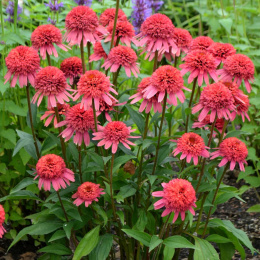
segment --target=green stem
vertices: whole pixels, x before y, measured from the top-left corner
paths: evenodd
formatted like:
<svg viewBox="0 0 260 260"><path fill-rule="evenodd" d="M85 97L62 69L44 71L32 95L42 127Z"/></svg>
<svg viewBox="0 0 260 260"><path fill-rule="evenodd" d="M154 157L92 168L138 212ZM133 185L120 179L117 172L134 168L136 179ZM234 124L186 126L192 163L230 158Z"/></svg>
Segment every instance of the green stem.
<svg viewBox="0 0 260 260"><path fill-rule="evenodd" d="M157 69L158 57L158 51L156 51L155 54L154 61L153 72Z"/></svg>
<svg viewBox="0 0 260 260"><path fill-rule="evenodd" d="M197 222L196 227L194 232L197 233L201 220L203 211L203 207L207 196L208 194L208 192L205 192L202 199L201 206Z"/></svg>
<svg viewBox="0 0 260 260"><path fill-rule="evenodd" d="M92 98L92 106L94 117L95 130L97 133L98 128L97 130L97 120L96 111L95 107L94 98Z"/></svg>
<svg viewBox="0 0 260 260"><path fill-rule="evenodd" d="M2 0L0 2L0 13L1 21L0 19L1 23L2 35L3 38L4 34L4 24L3 13L2 8L3 10L2 4Z"/></svg>
<svg viewBox="0 0 260 260"><path fill-rule="evenodd" d="M90 57L90 53L91 49L90 51L91 47L90 42L87 43L88 57L88 62L89 70L93 69L92 68L92 66L91 62L89 62Z"/></svg>
<svg viewBox="0 0 260 260"><path fill-rule="evenodd" d="M84 49L83 40L82 38L80 45L81 56L82 64L83 74L85 74L86 68L84 56Z"/></svg>
<svg viewBox="0 0 260 260"><path fill-rule="evenodd" d="M48 64L48 66L52 66L51 63L51 59L49 54L48 53L47 51L46 53Z"/></svg>
<svg viewBox="0 0 260 260"><path fill-rule="evenodd" d="M61 205L62 209L63 210L66 221L69 222L69 220L65 209L63 204L58 190L55 192L57 192L58 198Z"/></svg>
<svg viewBox="0 0 260 260"><path fill-rule="evenodd" d="M110 175L110 190L111 202L113 214L115 220L117 219L116 212L115 203L114 205L113 190L113 186L112 188L113 182L113 169L115 154L112 154L111 164Z"/></svg>
<svg viewBox="0 0 260 260"><path fill-rule="evenodd" d="M81 185L83 183L82 170L81 163L82 165L82 160L81 149L81 145L79 145L78 148L79 163L79 170Z"/></svg>
<svg viewBox="0 0 260 260"><path fill-rule="evenodd" d="M222 141L225 133L225 131L229 122L229 120L226 120L225 118L225 120L221 134L219 140L219 145Z"/></svg>
<svg viewBox="0 0 260 260"><path fill-rule="evenodd" d="M18 0L15 0L14 3L14 32L17 33L17 14L18 4Z"/></svg>
<svg viewBox="0 0 260 260"><path fill-rule="evenodd" d="M115 14L114 23L112 35L111 41L110 50L113 48L115 35L116 26L118 17L119 5L120 0L116 0L116 10Z"/></svg>
<svg viewBox="0 0 260 260"><path fill-rule="evenodd" d="M219 191L219 188L226 172L227 172L229 166L229 162L225 167L222 175L220 179L215 192L213 197L212 202L211 204L214 205L218 191ZM206 233L207 227L211 213L214 206L211 206L207 215L207 217L203 232L202 237L203 238L204 238Z"/></svg>
<svg viewBox="0 0 260 260"><path fill-rule="evenodd" d="M61 135L62 130L59 126L58 128L59 134L61 145L63 157L66 162L66 149L63 137ZM55 114L57 121L58 124L60 122L60 118L59 114L58 109L56 106L54 109L55 110Z"/></svg>
<svg viewBox="0 0 260 260"><path fill-rule="evenodd" d="M193 85L192 91L189 103L189 108L191 108L192 103L196 87L197 80L197 76L194 80ZM189 114L188 113L186 120L185 128L185 132L187 133L188 127L189 118Z"/></svg>
<svg viewBox="0 0 260 260"><path fill-rule="evenodd" d="M28 83L26 87L27 99L29 114L29 116L31 127L33 137L34 141L34 145L35 145L36 152L38 159L40 158L40 154L38 146L36 137L34 128L33 124L32 113L31 109L30 94L29 84Z"/></svg>
<svg viewBox="0 0 260 260"><path fill-rule="evenodd" d="M159 131L158 140L156 148L156 151L154 163L152 174L153 176L155 173L155 172L157 164L158 155L160 146L160 142L161 138L162 130L165 114L167 101L167 93L165 90L165 95L164 99L162 115L161 120Z"/></svg>

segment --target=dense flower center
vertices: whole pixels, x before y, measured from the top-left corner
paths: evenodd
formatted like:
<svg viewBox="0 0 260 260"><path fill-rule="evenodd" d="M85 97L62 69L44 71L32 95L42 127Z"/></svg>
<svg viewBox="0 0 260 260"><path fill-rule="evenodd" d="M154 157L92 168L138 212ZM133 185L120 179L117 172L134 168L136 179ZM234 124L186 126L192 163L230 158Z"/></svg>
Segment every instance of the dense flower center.
<svg viewBox="0 0 260 260"><path fill-rule="evenodd" d="M24 75L33 74L40 68L40 59L36 51L32 48L25 46L19 46L13 49L12 49L8 55L5 60L7 68L13 73L24 74Z"/></svg>
<svg viewBox="0 0 260 260"><path fill-rule="evenodd" d="M179 47L187 47L191 44L192 38L192 37L188 31L184 29L180 28L175 28L174 31L173 40L174 38L175 44Z"/></svg>
<svg viewBox="0 0 260 260"><path fill-rule="evenodd" d="M94 52L94 54L95 54L101 57L106 58L107 58L107 55L103 48L102 44L100 43L102 42L96 42L93 48Z"/></svg>
<svg viewBox="0 0 260 260"><path fill-rule="evenodd" d="M57 68L52 66L48 66L39 71L35 79L35 88L36 90L40 90L44 95L58 94L62 92L66 89L67 85L66 79L64 74L61 70Z"/></svg>
<svg viewBox="0 0 260 260"><path fill-rule="evenodd" d="M164 190L164 195L163 197L166 201L166 208L171 208L178 212L181 212L189 210L192 207L196 200L195 191L189 181L181 179L174 179L165 185Z"/></svg>
<svg viewBox="0 0 260 260"><path fill-rule="evenodd" d="M110 52L108 56L108 58L112 64L113 63L118 64L124 67L124 66L129 67L129 65L133 65L137 60L137 56L135 52L130 48L126 46L116 46L118 47L114 47Z"/></svg>
<svg viewBox="0 0 260 260"><path fill-rule="evenodd" d="M118 37L127 37L131 38L135 35L133 27L128 21L118 21L116 25L115 36ZM114 21L110 22L107 28L108 32L111 34L112 34L114 26Z"/></svg>
<svg viewBox="0 0 260 260"><path fill-rule="evenodd" d="M253 77L255 68L254 69L254 65L250 58L249 59L246 55L240 54L234 54L236 55L229 56L225 61L223 67L231 76L235 76L240 78L240 77L244 79L250 79Z"/></svg>
<svg viewBox="0 0 260 260"><path fill-rule="evenodd" d="M65 76L68 77L73 77L77 76L82 73L82 62L80 58L76 57L71 57L69 58L68 58L63 61L62 62L60 68L63 73L64 71Z"/></svg>
<svg viewBox="0 0 260 260"><path fill-rule="evenodd" d="M234 137L230 137L230 138L225 139L221 142L220 147L220 153L230 161L243 162L246 158L248 154L248 151L246 146L245 143Z"/></svg>
<svg viewBox="0 0 260 260"><path fill-rule="evenodd" d="M77 6L79 7L74 7L67 15L65 19L65 26L67 30L82 30L86 32L95 32L95 31L99 24L98 22L98 18L95 12L90 8L86 6Z"/></svg>
<svg viewBox="0 0 260 260"><path fill-rule="evenodd" d="M88 110L84 110L84 107L80 108L81 104L77 104L69 109L66 113L66 116L67 126L72 128L76 131L83 133L84 133L87 131L94 129L95 126L94 117L93 111L90 107Z"/></svg>
<svg viewBox="0 0 260 260"><path fill-rule="evenodd" d="M152 74L151 79L151 85L155 87L159 92L166 91L170 94L170 93L174 94L180 91L183 87L184 81L181 75L179 70L169 65L164 65L166 66L162 66L159 68Z"/></svg>
<svg viewBox="0 0 260 260"><path fill-rule="evenodd" d="M203 138L198 135L199 134L193 133L184 133L181 138L178 139L177 144L177 148L183 152L185 154L191 154L195 156L201 156L202 151L205 150L205 146Z"/></svg>
<svg viewBox="0 0 260 260"><path fill-rule="evenodd" d="M233 105L234 101L234 99L230 90L221 83L219 82L220 83L216 83L206 86L202 91L199 103L204 107L206 107L210 109L217 109L228 108Z"/></svg>
<svg viewBox="0 0 260 260"><path fill-rule="evenodd" d="M231 55L235 54L236 52L235 48L230 44L226 43L221 43L215 42L217 43L213 43L208 49L209 52L213 54L213 56L219 58L224 59Z"/></svg>
<svg viewBox="0 0 260 260"><path fill-rule="evenodd" d="M173 25L171 20L165 15L161 14L154 14L146 19L143 23L141 27L141 31L143 35L146 35L156 39L165 39L170 38L173 36L174 32L174 25Z"/></svg>
<svg viewBox="0 0 260 260"><path fill-rule="evenodd" d="M36 165L36 171L39 176L44 179L54 179L58 178L62 176L66 167L64 160L61 157L54 154L47 154L49 155L42 156L39 160Z"/></svg>
<svg viewBox="0 0 260 260"><path fill-rule="evenodd" d="M207 50L209 46L215 42L209 37L207 36L200 36L192 40L190 48L192 49L190 50Z"/></svg>
<svg viewBox="0 0 260 260"><path fill-rule="evenodd" d="M114 20L115 16L116 8L108 8L110 9L106 9L100 16L100 21L101 25L105 26L109 25L110 22ZM118 13L117 21L127 21L127 18L124 12L120 9L119 8Z"/></svg>
<svg viewBox="0 0 260 260"><path fill-rule="evenodd" d="M129 137L130 133L130 132L127 126L122 122L118 121L113 121L115 122L111 122L106 125L103 132L106 140L114 141L118 142L126 140Z"/></svg>
<svg viewBox="0 0 260 260"><path fill-rule="evenodd" d="M48 45L52 45L53 43L60 44L62 43L62 35L59 29L53 25L49 24L45 25L41 25L36 28L32 34L31 39L33 47L38 48Z"/></svg>
<svg viewBox="0 0 260 260"><path fill-rule="evenodd" d="M78 91L80 95L83 95L92 96L93 98L98 97L102 97L103 94L109 92L110 82L108 77L103 73L96 70L90 70L92 71L87 71L80 79L77 85Z"/></svg>
<svg viewBox="0 0 260 260"><path fill-rule="evenodd" d="M100 194L100 190L99 185L90 182L86 182L79 186L77 191L78 197L84 200L93 200L97 198Z"/></svg>

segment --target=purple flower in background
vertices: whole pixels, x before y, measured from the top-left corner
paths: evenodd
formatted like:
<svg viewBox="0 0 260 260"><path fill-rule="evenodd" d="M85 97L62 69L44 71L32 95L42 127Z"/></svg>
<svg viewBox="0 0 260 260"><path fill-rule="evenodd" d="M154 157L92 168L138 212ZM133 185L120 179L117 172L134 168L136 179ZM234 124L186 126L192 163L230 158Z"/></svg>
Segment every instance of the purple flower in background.
<svg viewBox="0 0 260 260"><path fill-rule="evenodd" d="M79 5L84 5L90 7L92 3L92 0L75 0L73 1Z"/></svg>
<svg viewBox="0 0 260 260"><path fill-rule="evenodd" d="M12 23L14 22L14 3L13 1L9 1L8 4L8 5L6 9L6 13L10 15L9 16L7 19L4 20ZM22 13L22 9L18 4L17 9L17 20L18 20L22 19L18 16Z"/></svg>
<svg viewBox="0 0 260 260"><path fill-rule="evenodd" d="M64 6L62 2L58 3L58 1L56 0L50 0L48 4L45 4L45 6L49 7L52 12L59 12L60 9Z"/></svg>
<svg viewBox="0 0 260 260"><path fill-rule="evenodd" d="M133 6L133 11L131 17L133 21L134 22L132 22L135 29L136 34L138 34L140 32L140 28L142 24L146 19L147 18L152 15L152 10L150 1L144 0L132 0Z"/></svg>
<svg viewBox="0 0 260 260"><path fill-rule="evenodd" d="M56 20L52 20L49 16L47 20L47 21L51 23L52 25L56 25Z"/></svg>
<svg viewBox="0 0 260 260"><path fill-rule="evenodd" d="M153 9L156 14L162 6L164 2L159 0L150 0L152 1L146 1L149 3L147 4L151 6L149 7Z"/></svg>

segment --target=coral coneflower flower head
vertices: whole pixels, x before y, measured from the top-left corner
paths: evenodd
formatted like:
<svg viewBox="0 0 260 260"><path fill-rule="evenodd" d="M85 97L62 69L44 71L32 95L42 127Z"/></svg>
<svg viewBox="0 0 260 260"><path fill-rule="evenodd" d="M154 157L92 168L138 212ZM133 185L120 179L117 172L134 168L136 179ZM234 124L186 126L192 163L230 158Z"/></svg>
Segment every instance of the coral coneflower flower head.
<svg viewBox="0 0 260 260"><path fill-rule="evenodd" d="M251 59L245 55L241 54L234 54L234 55L227 57L223 64L223 69L221 69L217 72L220 76L220 80L228 81L232 81L234 78L234 82L239 86L241 85L242 80L244 80L245 85L248 92L250 93L251 91L251 86L249 82L254 80L254 76L255 68L253 63Z"/></svg>
<svg viewBox="0 0 260 260"><path fill-rule="evenodd" d="M180 28L174 28L173 38L175 43L178 48L178 51L176 52L176 56L180 56L181 51L187 53L189 50L190 44L191 46L192 37L188 30L187 30Z"/></svg>
<svg viewBox="0 0 260 260"><path fill-rule="evenodd" d="M112 48L107 58L102 66L103 67L107 70L109 67L111 72L116 72L121 66L124 67L127 76L131 78L131 72L136 76L134 77L139 77L136 75L140 73L137 62L137 56L133 49L129 47L125 46L117 46L113 48Z"/></svg>
<svg viewBox="0 0 260 260"><path fill-rule="evenodd" d="M5 220L5 212L3 207L0 203L0 237L1 239L6 231L4 227L3 228L3 224Z"/></svg>
<svg viewBox="0 0 260 260"><path fill-rule="evenodd" d="M44 96L48 96L48 106L51 107L55 107L57 106L57 102L64 105L64 101L69 101L69 97L72 98L72 96L67 92L72 90L69 85L68 85L64 74L61 70L57 68L52 66L48 66L39 71L35 79L35 86L34 86L36 93L33 98L32 101L34 104L38 98L38 100L37 105L39 106Z"/></svg>
<svg viewBox="0 0 260 260"><path fill-rule="evenodd" d="M192 40L190 47L190 50L207 50L214 42L210 37L206 36L200 36Z"/></svg>
<svg viewBox="0 0 260 260"><path fill-rule="evenodd" d="M106 9L100 16L100 21L101 25L105 27L109 25L110 22L114 20L116 11L116 8L108 8L110 9ZM118 14L117 21L127 21L127 17L124 12L120 9L118 9Z"/></svg>
<svg viewBox="0 0 260 260"><path fill-rule="evenodd" d="M36 49L36 50L40 50L40 54L43 59L47 58L46 57L46 51L49 55L53 55L52 54L56 57L58 57L58 55L57 51L54 46L54 44L55 44L62 49L62 50L67 51L67 47L62 43L62 36L61 32L58 28L51 24L46 24L48 25L41 25L36 28L33 32L31 36L32 47Z"/></svg>
<svg viewBox="0 0 260 260"><path fill-rule="evenodd" d="M211 155L211 159L213 159L217 157L223 157L223 158L218 166L221 167L225 165L229 162L230 162L230 170L233 170L237 162L239 166L241 171L245 171L244 164L244 163L247 164L246 159L246 158L248 154L248 150L245 144L240 140L235 137L229 137L231 138L224 139L220 144L218 151L213 152Z"/></svg>
<svg viewBox="0 0 260 260"><path fill-rule="evenodd" d="M201 86L203 82L203 78L204 79L206 84L209 84L208 73L212 79L216 82L218 81L216 71L218 64L216 60L211 54L206 51L200 50L196 50L191 52L190 52L182 59L186 62L182 64L178 67L182 68L181 72L182 76L189 72L191 73L188 79L188 83L190 84L195 78L198 78L198 85Z"/></svg>
<svg viewBox="0 0 260 260"><path fill-rule="evenodd" d="M142 111L146 108L145 112L148 114L153 106L154 112L158 112L157 111L161 114L162 110L161 102L158 102L158 93L156 94L152 97L148 99L144 97L144 93L143 92L146 88L150 86L151 82L151 77L146 77L148 78L143 78L139 85L138 86L137 93L131 96L129 99L133 99L131 102L131 104L133 104L137 102L142 99L143 99L139 109L139 112L144 112Z"/></svg>
<svg viewBox="0 0 260 260"><path fill-rule="evenodd" d="M160 66L152 75L151 78L151 82L149 86L143 90L145 98L149 99L158 94L158 102L162 102L165 97L166 93L169 95L169 98L172 104L177 105L177 100L176 95L182 103L184 102L185 98L184 94L182 90L183 89L190 90L183 86L184 82L184 81L179 70L170 65Z"/></svg>
<svg viewBox="0 0 260 260"><path fill-rule="evenodd" d="M93 44L101 39L98 34L99 33L102 35L108 34L106 30L103 26L99 25L98 18L95 12L90 8L86 6L77 6L72 9L67 15L65 19L65 26L67 31L65 35L66 41L70 42L70 45L76 45L74 44L80 45L82 38L83 40L83 45L86 46L87 42L91 42Z"/></svg>
<svg viewBox="0 0 260 260"><path fill-rule="evenodd" d="M162 199L158 200L154 205L155 210L166 207L161 216L163 217L174 212L174 217L172 223L176 221L180 213L183 222L185 218L185 212L190 211L192 215L196 215L193 207L196 207L196 194L194 189L190 182L186 180L182 179L174 179L167 183L162 183L163 191L157 191L152 193L152 196L157 197L162 197Z"/></svg>
<svg viewBox="0 0 260 260"><path fill-rule="evenodd" d="M213 42L215 43L211 44L207 50L217 59L219 63L223 62L226 58L230 56L235 54L236 53L236 49L234 48L232 44L226 43Z"/></svg>
<svg viewBox="0 0 260 260"><path fill-rule="evenodd" d="M55 113L55 109L52 107L48 107L48 109L40 119L43 120L47 118L46 122L45 122L44 126L49 126L54 117L54 127L57 123L57 119ZM70 107L69 104L63 103L65 104L61 104L57 103L57 107L59 115L64 115L69 108Z"/></svg>
<svg viewBox="0 0 260 260"><path fill-rule="evenodd" d="M76 78L81 75L83 71L82 66L82 62L80 58L78 57L70 57L63 60L60 66L61 71L62 71L67 79L68 77L71 85L72 85L75 78Z"/></svg>
<svg viewBox="0 0 260 260"><path fill-rule="evenodd" d="M248 110L250 105L248 96L244 94L242 90L239 90L240 95L238 95L239 97L239 99L235 99L235 101L236 111L233 111L232 114L233 120L236 116L237 115L241 115L243 123L245 120L245 116L250 122L250 118L248 114Z"/></svg>
<svg viewBox="0 0 260 260"><path fill-rule="evenodd" d="M127 127L125 123L118 121L112 121L114 122L110 122L104 127L100 127L100 131L92 134L96 137L94 137L93 140L102 140L98 142L98 146L103 146L103 144L106 150L112 146L112 151L113 155L117 151L119 143L122 143L126 148L131 150L130 146L128 145L134 145L132 146L136 145L127 139L130 138L139 138L139 136L131 136L130 134L135 131L135 129L131 129L131 127Z"/></svg>
<svg viewBox="0 0 260 260"><path fill-rule="evenodd" d="M83 202L87 208L93 201L95 201L97 202L99 197L103 194L105 194L99 184L97 184L90 182L85 182L79 186L76 193L74 194L73 194L72 198L76 198L77 199L73 202L76 206L80 206Z"/></svg>
<svg viewBox="0 0 260 260"><path fill-rule="evenodd" d="M112 105L112 101L118 101L109 93L110 91L117 95L118 93L110 86L112 85L110 82L109 77L108 77L103 73L99 71L95 70L90 70L85 73L80 79L77 85L78 92L77 93L74 98L74 100L77 100L82 94L83 96L81 103L81 106L84 106L85 109L87 109L91 106L92 102L92 99L94 99L95 109L98 110L100 105L100 100L104 100L108 105Z"/></svg>
<svg viewBox="0 0 260 260"><path fill-rule="evenodd" d="M234 101L234 100L233 96L231 92L226 86L219 82L204 87L200 97L199 103L193 107L192 112L193 114L201 110L202 110L198 118L199 121L202 121L207 115L211 110L210 118L210 122L213 122L215 119L217 115L218 118L222 118L224 117L227 121L228 119L232 120L231 111L235 110Z"/></svg>
<svg viewBox="0 0 260 260"><path fill-rule="evenodd" d="M121 42L129 47L131 47L131 41L136 42L133 38L135 35L134 28L130 22L126 21L117 21L114 40L115 41L114 44L118 40L120 39ZM109 34L107 37L104 42L109 42L112 40L112 36L114 25L114 21L110 22L107 28Z"/></svg>
<svg viewBox="0 0 260 260"><path fill-rule="evenodd" d="M81 104L77 104L72 107L66 111L65 116L65 120L60 122L54 126L57 127L66 126L66 127L61 133L62 137L65 138L65 141L68 141L73 135L75 133L74 139L73 140L76 145L81 145L83 140L84 140L85 145L88 146L90 142L89 130L93 131L95 127L94 116L93 110L90 108L86 110L83 108L81 108Z"/></svg>
<svg viewBox="0 0 260 260"><path fill-rule="evenodd" d="M202 156L203 157L208 158L209 156L209 152L205 149L207 148L202 137L195 133L184 133L177 141L173 140L171 141L177 142L177 146L175 150L173 152L174 156L175 156L180 153L182 153L180 158L181 160L185 158L189 164L190 162L193 157L194 165L198 165L198 157Z"/></svg>
<svg viewBox="0 0 260 260"><path fill-rule="evenodd" d="M94 53L90 55L89 62L96 61L97 61L103 58L106 59L107 57L107 55L101 43L102 42L96 42L93 48Z"/></svg>
<svg viewBox="0 0 260 260"><path fill-rule="evenodd" d="M73 182L75 181L74 174L70 169L66 168L66 165L64 161L60 156L53 154L47 154L49 155L42 156L38 161L36 165L36 172L33 174L37 174L36 175L35 179L39 177L39 181L38 186L40 190L43 185L45 191L50 191L51 185L52 183L53 188L57 191L62 188L66 188L66 184L70 186L70 181Z"/></svg>
<svg viewBox="0 0 260 260"><path fill-rule="evenodd" d="M174 30L174 26L170 18L163 14L154 14L146 19L143 23L141 27L141 33L135 36L140 39L139 46L145 46L143 52L148 52L151 57L154 57L156 51L162 54L165 52L170 53L170 52L174 54L179 50L173 40Z"/></svg>
<svg viewBox="0 0 260 260"><path fill-rule="evenodd" d="M5 60L8 71L4 78L6 79L4 83L4 84L13 77L10 85L11 87L15 87L18 78L19 76L19 84L21 88L27 85L28 81L30 82L32 86L34 86L36 73L40 68L40 59L37 53L33 48L25 46L19 46L13 49L12 49L8 55Z"/></svg>

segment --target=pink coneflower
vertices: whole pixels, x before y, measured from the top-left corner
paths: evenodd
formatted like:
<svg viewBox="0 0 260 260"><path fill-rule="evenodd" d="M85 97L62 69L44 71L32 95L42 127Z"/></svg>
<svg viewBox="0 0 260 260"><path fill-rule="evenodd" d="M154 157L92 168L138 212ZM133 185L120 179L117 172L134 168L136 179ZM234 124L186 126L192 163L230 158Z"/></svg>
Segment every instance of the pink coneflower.
<svg viewBox="0 0 260 260"><path fill-rule="evenodd" d="M114 107L121 106L127 103L127 102L120 103L116 103L116 101L114 101L113 100L112 105L108 105L104 100L100 100L100 104L99 111L97 111L101 113L104 112L106 120L110 122L112 121L112 120L108 112L111 111L117 112L118 111L114 109Z"/></svg>
<svg viewBox="0 0 260 260"><path fill-rule="evenodd" d="M97 41L101 40L98 34L99 32L102 35L108 34L106 30L103 26L99 25L98 18L95 12L90 8L86 6L77 6L72 9L67 15L65 19L65 27L67 31L65 35L66 41L70 42L70 45L76 45L74 44L80 45L82 38L83 40L83 45L86 46L87 42L91 42L93 45Z"/></svg>
<svg viewBox="0 0 260 260"><path fill-rule="evenodd" d="M5 220L5 212L3 207L0 203L0 237L1 239L6 231L4 227L3 228L3 224Z"/></svg>
<svg viewBox="0 0 260 260"><path fill-rule="evenodd" d="M162 109L161 102L158 102L158 93L149 99L145 98L144 95L143 91L148 87L150 86L151 82L151 77L146 77L148 78L143 78L139 85L138 86L137 93L131 96L129 99L133 99L130 104L133 104L137 102L142 99L143 99L139 109L139 112L144 112L142 111L146 108L145 112L148 113L149 113L152 107L153 107L155 113L157 112L161 113L162 111Z"/></svg>
<svg viewBox="0 0 260 260"><path fill-rule="evenodd" d="M177 106L177 100L176 96L178 97L182 104L185 100L185 96L182 90L183 89L190 91L190 90L183 86L184 82L184 81L179 70L175 68L170 65L160 66L152 75L151 78L151 82L149 86L143 90L144 95L143 93L144 98L149 99L156 95L158 92L158 102L162 102L165 96L165 94L168 94L170 100L173 105Z"/></svg>
<svg viewBox="0 0 260 260"><path fill-rule="evenodd" d="M251 59L245 55L241 54L234 54L234 55L227 57L223 64L223 69L218 70L218 75L220 75L220 80L227 81L232 81L234 77L234 81L239 87L241 84L242 80L244 80L245 85L248 92L250 93L251 91L251 86L249 82L254 80L254 76L255 68L253 63Z"/></svg>
<svg viewBox="0 0 260 260"><path fill-rule="evenodd" d="M64 161L60 156L53 154L47 154L49 155L42 156L38 161L36 165L36 173L35 171L36 176L34 179L38 178L39 176L39 181L38 186L40 190L43 185L45 191L50 191L51 185L52 183L53 188L57 191L62 188L66 188L66 184L70 186L70 181L73 182L75 181L74 174L70 169L66 168L66 165Z"/></svg>
<svg viewBox="0 0 260 260"><path fill-rule="evenodd" d="M100 24L105 27L112 21L114 20L116 11L116 8L107 8L100 16ZM127 17L124 12L120 9L119 8L118 13L117 21L127 21Z"/></svg>
<svg viewBox="0 0 260 260"><path fill-rule="evenodd" d="M178 50L173 38L174 32L174 26L171 20L166 15L157 13L147 18L143 23L141 27L141 32L135 37L140 39L139 46L145 46L143 52L148 52L148 56L154 57L156 51L162 54L165 52L167 53L171 53L175 54Z"/></svg>
<svg viewBox="0 0 260 260"><path fill-rule="evenodd" d="M180 28L174 28L173 39L175 43L178 48L178 50L175 55L178 56L180 56L181 51L187 53L189 50L190 44L191 46L192 37L188 30L187 30Z"/></svg>
<svg viewBox="0 0 260 260"><path fill-rule="evenodd" d="M226 43L213 42L215 43L211 44L207 50L216 58L219 63L219 64L225 60L228 57L235 54L236 53L236 49L234 48L232 44Z"/></svg>
<svg viewBox="0 0 260 260"><path fill-rule="evenodd" d="M100 131L92 134L96 137L94 137L93 140L102 140L98 142L98 146L103 146L104 144L105 149L109 149L111 145L112 147L112 153L115 154L118 148L119 143L122 143L126 148L131 150L130 146L128 145L134 145L132 146L136 145L127 139L130 138L139 138L139 136L130 136L131 132L135 132L135 129L131 129L131 127L127 127L125 123L118 121L112 121L114 122L110 122L104 127L100 127Z"/></svg>
<svg viewBox="0 0 260 260"><path fill-rule="evenodd" d="M93 48L94 52L90 57L89 60L89 62L96 61L100 60L100 59L104 58L104 61L107 57L107 55L102 46L101 42L96 42Z"/></svg>
<svg viewBox="0 0 260 260"><path fill-rule="evenodd" d="M80 58L78 57L70 57L63 60L60 66L60 69L64 74L66 78L69 78L69 81L71 85L72 85L75 78L79 77L82 73L83 71L82 66L82 62Z"/></svg>
<svg viewBox="0 0 260 260"><path fill-rule="evenodd" d="M157 191L152 193L152 196L157 197L161 197L163 198L154 203L155 210L166 207L161 216L163 217L174 212L174 217L172 223L176 221L180 213L183 222L185 218L185 212L190 211L192 215L196 215L193 207L196 207L196 194L194 189L189 181L182 179L174 179L167 183L162 183L163 191Z"/></svg>
<svg viewBox="0 0 260 260"><path fill-rule="evenodd" d="M33 98L32 101L34 103L38 100L37 105L39 106L42 101L43 97L46 96L48 97L48 106L51 107L55 107L57 106L57 102L64 105L64 101L69 101L69 97L72 98L72 96L67 92L72 90L68 84L67 84L65 76L63 72L59 69L55 67L51 66L47 66L38 72L35 79L35 86L34 86L36 93Z"/></svg>
<svg viewBox="0 0 260 260"><path fill-rule="evenodd" d="M250 122L250 118L248 114L248 110L250 105L249 103L249 99L247 95L244 95L244 94L241 90L238 92L242 93L240 94L240 98L235 100L236 111L233 111L232 114L232 118L235 119L236 115L241 115L243 123L245 120L245 116Z"/></svg>
<svg viewBox="0 0 260 260"><path fill-rule="evenodd" d="M109 77L108 77L103 73L99 71L95 70L90 70L85 73L80 79L77 85L77 89L78 89L77 93L74 98L74 100L75 100L79 99L82 94L83 96L81 103L81 107L85 106L84 107L85 110L89 108L92 104L92 99L94 99L95 109L98 110L100 105L100 100L104 100L108 105L112 105L112 101L118 101L109 93L110 91L117 95L118 93L111 87L112 85L110 82Z"/></svg>
<svg viewBox="0 0 260 260"><path fill-rule="evenodd" d="M192 40L190 47L190 50L207 50L214 42L210 37L206 36L200 36Z"/></svg>
<svg viewBox="0 0 260 260"><path fill-rule="evenodd" d="M49 125L53 119L54 117L54 127L57 123L57 119L56 117L54 108L50 107L48 107L48 109L40 119L43 120L47 118L46 122L45 122L44 126L49 126ZM61 104L57 103L57 107L59 115L64 115L69 108L70 107L69 104Z"/></svg>
<svg viewBox="0 0 260 260"><path fill-rule="evenodd" d="M214 57L209 53L205 51L201 50L196 50L188 53L183 59L186 62L178 67L182 68L181 73L182 76L189 72L191 73L188 79L188 83L190 84L197 76L198 80L198 85L201 86L203 82L203 78L208 86L209 82L208 75L209 74L212 79L216 82L218 81L216 71L218 64L218 63Z"/></svg>
<svg viewBox="0 0 260 260"><path fill-rule="evenodd" d="M77 104L72 107L66 111L65 116L65 120L60 122L59 123L55 125L55 127L59 127L66 126L66 127L62 132L61 134L64 139L65 137L65 141L68 141L73 135L75 132L75 135L73 140L76 145L81 145L83 140L84 140L85 145L88 146L90 142L89 130L95 130L94 114L92 109L90 108L86 110L83 108L81 108L81 104Z"/></svg>
<svg viewBox="0 0 260 260"><path fill-rule="evenodd" d="M192 128L200 128L204 127L205 130L208 130L209 129L208 125L212 125L212 122L210 122L210 116L209 114L200 122L194 122L192 126ZM224 121L225 122L223 118L217 118L215 125L215 128L221 133L222 133L224 125Z"/></svg>
<svg viewBox="0 0 260 260"><path fill-rule="evenodd" d="M72 198L76 198L76 200L72 203L76 205L76 206L80 206L83 202L85 205L85 207L87 207L92 204L93 200L97 202L99 197L103 194L105 194L99 184L97 184L90 182L85 182L79 186L76 193L72 195Z"/></svg>
<svg viewBox="0 0 260 260"><path fill-rule="evenodd" d="M178 143L176 149L174 149L173 154L175 156L182 152L180 159L182 160L186 158L187 162L190 163L191 159L193 158L194 165L198 165L198 157L202 156L203 157L208 158L209 156L209 152L205 149L207 148L202 137L195 133L184 133L177 141L175 140L170 140Z"/></svg>
<svg viewBox="0 0 260 260"><path fill-rule="evenodd" d="M247 164L246 159L248 152L246 145L240 140L235 137L229 137L231 138L224 139L220 144L218 151L213 152L211 155L211 159L215 159L217 157L223 157L223 158L218 166L221 167L225 165L229 162L230 162L230 170L234 170L236 163L238 163L241 171L245 171L244 164L244 163Z"/></svg>
<svg viewBox="0 0 260 260"><path fill-rule="evenodd" d="M66 51L68 47L63 44L62 41L62 36L61 32L58 28L51 24L47 24L45 25L41 25L36 28L33 32L31 36L32 47L36 49L36 50L40 50L40 54L43 59L47 58L46 57L46 51L49 55L53 55L52 54L56 57L58 57L58 54L54 46L54 44L55 44L63 50Z"/></svg>
<svg viewBox="0 0 260 260"><path fill-rule="evenodd" d="M107 70L109 67L111 72L116 72L121 66L124 67L127 76L131 78L131 72L133 73L135 77L139 77L136 75L140 73L137 62L137 56L133 49L129 47L125 46L115 46L117 47L112 48L107 58L102 66L103 67Z"/></svg>
<svg viewBox="0 0 260 260"><path fill-rule="evenodd" d="M15 87L18 78L19 76L19 84L21 88L27 85L29 81L33 87L35 83L35 77L37 72L40 68L40 59L37 53L33 48L25 46L19 46L13 49L12 49L8 55L5 59L6 65L8 70L7 73L4 78L6 79L4 83L5 85L7 81L8 81L11 80L11 85L9 86L14 87ZM11 79L12 75L13 76L12 80Z"/></svg>
<svg viewBox="0 0 260 260"><path fill-rule="evenodd" d="M130 22L126 21L117 21L116 28L115 32L114 43L120 39L121 42L129 47L131 47L131 42L137 42L132 38L136 35L135 34L134 28ZM109 42L112 40L112 36L114 25L114 21L110 22L107 28L109 34L106 38L104 42Z"/></svg>
<svg viewBox="0 0 260 260"><path fill-rule="evenodd" d="M231 111L235 110L234 101L234 99L231 92L226 86L219 82L207 86L203 88L200 98L199 103L192 108L192 112L193 114L201 110L202 110L198 118L199 121L202 121L207 115L211 110L210 118L210 122L214 121L216 117L220 118L224 117L227 121L228 119L232 120Z"/></svg>

